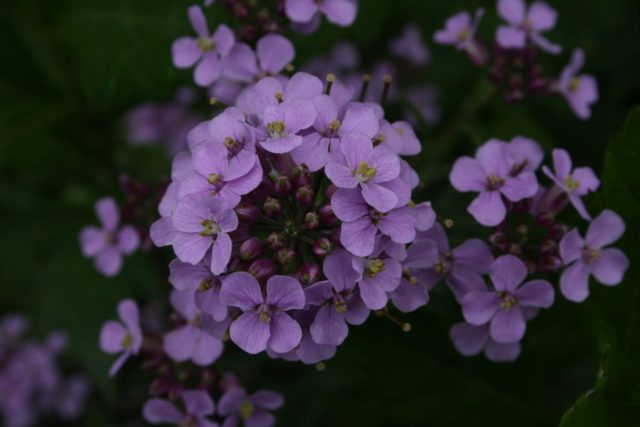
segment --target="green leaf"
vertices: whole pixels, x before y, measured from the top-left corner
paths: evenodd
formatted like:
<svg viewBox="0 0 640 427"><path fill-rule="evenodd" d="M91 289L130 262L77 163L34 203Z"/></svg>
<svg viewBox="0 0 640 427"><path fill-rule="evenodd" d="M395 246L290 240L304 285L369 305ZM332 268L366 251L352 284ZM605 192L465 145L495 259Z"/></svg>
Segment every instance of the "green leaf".
<svg viewBox="0 0 640 427"><path fill-rule="evenodd" d="M592 283L592 294L586 307L596 326L601 354L601 361L597 380L594 388L581 397L562 419L560 427L585 426L619 426L636 425L640 419L640 331L638 323L640 308L640 277L636 266L640 263L640 257L634 237L640 232L640 196L636 188L640 179L640 108L636 107L631 112L622 131L611 140L606 158L603 182L603 195L599 204L602 209L612 209L623 217L627 225L625 237L614 245L624 250L630 260L631 266L622 284L615 288L608 288Z"/></svg>

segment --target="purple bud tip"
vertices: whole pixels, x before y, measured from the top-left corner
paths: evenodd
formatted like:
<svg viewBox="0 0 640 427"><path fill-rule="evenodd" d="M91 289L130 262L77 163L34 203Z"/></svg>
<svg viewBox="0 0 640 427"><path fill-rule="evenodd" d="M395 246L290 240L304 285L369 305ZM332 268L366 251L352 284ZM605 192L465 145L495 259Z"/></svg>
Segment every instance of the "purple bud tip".
<svg viewBox="0 0 640 427"><path fill-rule="evenodd" d="M321 269L319 265L314 263L305 263L302 267L298 273L298 277L301 282L305 285L309 285L314 283L318 281L320 277L321 273Z"/></svg>
<svg viewBox="0 0 640 427"><path fill-rule="evenodd" d="M267 238L267 242L270 248L275 249L279 249L283 247L284 245L285 240L283 235L279 233L275 232L272 232Z"/></svg>
<svg viewBox="0 0 640 427"><path fill-rule="evenodd" d="M330 204L326 204L319 209L318 213L320 222L322 225L329 226L335 224L337 221L337 219Z"/></svg>
<svg viewBox="0 0 640 427"><path fill-rule="evenodd" d="M240 222L251 223L255 222L259 218L260 212L259 208L253 205L240 205L235 210L237 215Z"/></svg>
<svg viewBox="0 0 640 427"><path fill-rule="evenodd" d="M292 249L288 248L282 248L277 252L276 256L278 261L281 265L285 265L289 264L295 260L295 253Z"/></svg>
<svg viewBox="0 0 640 427"><path fill-rule="evenodd" d="M306 185L297 189L295 196L297 202L302 206L310 206L314 202L315 193L310 185Z"/></svg>
<svg viewBox="0 0 640 427"><path fill-rule="evenodd" d="M287 176L277 176L274 180L274 189L278 195L283 196L290 194L292 190L292 184L290 178Z"/></svg>
<svg viewBox="0 0 640 427"><path fill-rule="evenodd" d="M323 257L330 253L333 249L333 245L332 241L323 237L315 241L313 248L313 253L318 256Z"/></svg>
<svg viewBox="0 0 640 427"><path fill-rule="evenodd" d="M240 253L240 258L245 261L251 260L261 254L262 250L263 252L264 245L262 241L256 237L251 237L244 241L241 245L239 253Z"/></svg>
<svg viewBox="0 0 640 427"><path fill-rule="evenodd" d="M266 214L270 216L274 216L278 215L281 211L281 205L280 201L272 197L267 197L267 198L263 206L263 210Z"/></svg>
<svg viewBox="0 0 640 427"><path fill-rule="evenodd" d="M270 259L264 258L255 261L250 265L248 270L250 274L251 274L259 280L267 279L276 273L277 269L275 263Z"/></svg>
<svg viewBox="0 0 640 427"><path fill-rule="evenodd" d="M311 175L309 171L306 167L302 166L298 166L292 169L291 178L296 188L302 187L311 184Z"/></svg>
<svg viewBox="0 0 640 427"><path fill-rule="evenodd" d="M318 214L314 212L307 212L309 213L305 214L304 221L305 226L309 229L314 229L318 227L320 223L320 218Z"/></svg>

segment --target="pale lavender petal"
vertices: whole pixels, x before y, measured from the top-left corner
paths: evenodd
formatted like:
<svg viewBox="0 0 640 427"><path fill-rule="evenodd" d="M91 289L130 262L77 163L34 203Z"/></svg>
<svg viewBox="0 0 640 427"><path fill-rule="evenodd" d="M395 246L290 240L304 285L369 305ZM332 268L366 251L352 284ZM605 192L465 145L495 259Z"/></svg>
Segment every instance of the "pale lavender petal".
<svg viewBox="0 0 640 427"><path fill-rule="evenodd" d="M553 43L539 33L535 32L530 33L530 37L533 42L539 47L543 50L549 53L553 54L557 54L561 53L562 49L560 45Z"/></svg>
<svg viewBox="0 0 640 427"><path fill-rule="evenodd" d="M132 353L128 351L125 351L125 352L119 355L119 356L114 362L111 366L109 370L109 375L110 377L114 377L121 369L129 358L130 358Z"/></svg>
<svg viewBox="0 0 640 427"><path fill-rule="evenodd" d="M228 234L222 233L217 235L215 242L211 249L211 263L210 265L211 271L214 275L218 275L224 272L231 257L232 243L231 239Z"/></svg>
<svg viewBox="0 0 640 427"><path fill-rule="evenodd" d="M394 242L404 244L412 242L414 240L416 233L412 209L408 207L404 207L402 208L394 209L381 218L378 224L379 230L384 234L390 237Z"/></svg>
<svg viewBox="0 0 640 427"><path fill-rule="evenodd" d="M286 0L285 5L285 10L287 17L293 21L302 23L310 21L314 15L318 10L317 3L313 0Z"/></svg>
<svg viewBox="0 0 640 427"><path fill-rule="evenodd" d="M621 237L625 230L625 224L621 217L611 210L604 210L600 215L593 220L589 226L585 239L588 245L592 248L601 248L610 244L616 241Z"/></svg>
<svg viewBox="0 0 640 427"><path fill-rule="evenodd" d="M200 37L207 38L210 36L206 18L201 7L197 5L193 5L188 8L188 17L191 24L193 28Z"/></svg>
<svg viewBox="0 0 640 427"><path fill-rule="evenodd" d="M414 310L425 305L429 302L429 296L427 287L419 284L414 285L405 280L402 280L399 286L389 295L393 303L400 311L405 313L414 311Z"/></svg>
<svg viewBox="0 0 640 427"><path fill-rule="evenodd" d="M196 233L177 233L173 240L173 246L175 254L181 261L195 265L201 261L212 244L212 240L210 236L201 236Z"/></svg>
<svg viewBox="0 0 640 427"><path fill-rule="evenodd" d="M592 263L592 272L595 278L602 284L611 286L619 284L622 280L626 271L629 266L629 261L623 252L615 248L603 249L598 258Z"/></svg>
<svg viewBox="0 0 640 427"><path fill-rule="evenodd" d="M256 354L265 350L270 336L270 324L262 321L256 312L252 311L247 311L231 323L230 330L230 336L232 341L242 349L248 353L252 354Z"/></svg>
<svg viewBox="0 0 640 427"><path fill-rule="evenodd" d="M97 201L95 205L95 210L98 217L104 229L108 231L115 231L119 223L120 219L120 212L118 207L114 199L110 197L105 197Z"/></svg>
<svg viewBox="0 0 640 427"><path fill-rule="evenodd" d="M305 72L298 72L292 76L287 85L284 92L285 101L298 100L306 101L322 94L324 87L323 82L317 77Z"/></svg>
<svg viewBox="0 0 640 427"><path fill-rule="evenodd" d="M466 321L475 325L485 325L495 314L499 310L500 300L498 296L495 292L485 291L474 291L466 294L463 300L463 314Z"/></svg>
<svg viewBox="0 0 640 427"><path fill-rule="evenodd" d="M352 133L356 133L361 134L369 138L375 137L378 130L378 124L379 122L374 110L369 105L358 105L348 109L341 124L339 132L342 137Z"/></svg>
<svg viewBox="0 0 640 427"><path fill-rule="evenodd" d="M532 172L522 172L516 177L511 177L506 179L505 184L501 187L500 192L505 195L506 198L512 201L519 201L523 199L532 197L538 192L538 183L535 174Z"/></svg>
<svg viewBox="0 0 640 427"><path fill-rule="evenodd" d="M347 166L337 163L329 162L325 167L325 173L329 179L333 182L333 184L340 188L351 189L356 188L358 183L353 173Z"/></svg>
<svg viewBox="0 0 640 427"><path fill-rule="evenodd" d="M480 147L476 152L476 158L482 167L486 174L494 174L498 177L505 177L508 173L507 149L508 145L506 142L495 139L491 139Z"/></svg>
<svg viewBox="0 0 640 427"><path fill-rule="evenodd" d="M524 280L527 276L528 270L524 263L518 258L512 255L503 255L498 258L491 264L490 271L490 276L497 291L514 291Z"/></svg>
<svg viewBox="0 0 640 427"><path fill-rule="evenodd" d="M103 326L100 333L100 350L106 353L120 353L123 349L122 344L127 333L127 331L121 323L116 321L107 321Z"/></svg>
<svg viewBox="0 0 640 427"><path fill-rule="evenodd" d="M118 250L114 247L108 247L100 253L95 259L95 265L97 270L104 275L108 277L113 277L118 274L121 269L123 260L122 256Z"/></svg>
<svg viewBox="0 0 640 427"><path fill-rule="evenodd" d="M215 47L217 51L222 57L226 57L229 53L235 43L235 39L234 32L227 26L223 24L220 24L213 35L213 39L215 43Z"/></svg>
<svg viewBox="0 0 640 427"><path fill-rule="evenodd" d="M496 41L499 46L506 49L521 49L525 47L526 43L526 39L527 33L523 30L519 28L510 26L501 26L497 29L496 36Z"/></svg>
<svg viewBox="0 0 640 427"><path fill-rule="evenodd" d="M361 278L360 274L353 268L353 256L344 250L336 250L328 256L327 256L323 264L323 272L336 291L341 292L352 289L355 285L355 282Z"/></svg>
<svg viewBox="0 0 640 427"><path fill-rule="evenodd" d="M479 354L485 347L489 339L488 330L486 326L478 326L469 324L465 322L461 322L454 325L449 332L449 336L457 350L464 356L473 356Z"/></svg>
<svg viewBox="0 0 640 427"><path fill-rule="evenodd" d="M194 327L190 325L186 325L168 332L163 336L163 349L167 355L177 362L183 362L190 359L193 351L197 343L198 335L198 330Z"/></svg>
<svg viewBox="0 0 640 427"><path fill-rule="evenodd" d="M267 283L267 292L266 303L275 306L284 311L295 309L303 309L305 302L305 296L300 282L292 277L280 275L277 275L270 278ZM279 352L287 352L285 351L281 351L275 350Z"/></svg>
<svg viewBox="0 0 640 427"><path fill-rule="evenodd" d="M478 192L485 190L487 182L487 175L486 173L478 161L469 157L460 157L455 163L450 174L449 178L452 185L455 189L461 192L467 192L471 191Z"/></svg>
<svg viewBox="0 0 640 427"><path fill-rule="evenodd" d="M215 52L210 51L205 53L200 61L196 66L194 70L194 79L197 84L202 87L207 87L220 77L222 70L222 63Z"/></svg>
<svg viewBox="0 0 640 427"><path fill-rule="evenodd" d="M295 55L295 51L292 43L286 38L280 35L272 34L268 34L259 40L256 47L256 51L262 70L266 71L272 74L279 74L288 64L292 62Z"/></svg>
<svg viewBox="0 0 640 427"><path fill-rule="evenodd" d="M263 303L263 297L258 282L251 274L244 272L236 272L227 276L222 279L222 287L220 297L223 303L230 306L237 307L245 311Z"/></svg>
<svg viewBox="0 0 640 427"><path fill-rule="evenodd" d="M472 202L467 209L477 222L485 226L492 227L501 223L504 219L506 215L506 207L501 197L501 193L497 191L486 191L479 194Z"/></svg>
<svg viewBox="0 0 640 427"><path fill-rule="evenodd" d="M239 81L249 83L258 75L258 68L256 55L251 47L243 43L237 43L226 58L223 69L224 76L230 79Z"/></svg>
<svg viewBox="0 0 640 427"><path fill-rule="evenodd" d="M373 183L367 183L362 185L362 195L368 204L380 212L387 212L397 206L398 199L395 193L381 185Z"/></svg>
<svg viewBox="0 0 640 427"><path fill-rule="evenodd" d="M326 166L328 159L328 153L330 144L330 140L317 133L313 133L303 137L303 141L301 145L296 148L290 153L296 164L300 165L305 164L311 172L315 172Z"/></svg>
<svg viewBox="0 0 640 427"><path fill-rule="evenodd" d="M563 149L553 149L552 153L555 175L562 182L567 176L571 174L572 166L572 162L568 152Z"/></svg>
<svg viewBox="0 0 640 427"><path fill-rule="evenodd" d="M245 390L239 387L233 387L224 393L220 399L218 403L218 411L219 415L226 416L230 414L236 410L238 406L242 401L246 399L247 395Z"/></svg>
<svg viewBox="0 0 640 427"><path fill-rule="evenodd" d="M120 251L124 254L129 254L136 250L140 243L140 236L137 230L133 226L129 225L124 225L119 231L117 235L117 244Z"/></svg>
<svg viewBox="0 0 640 427"><path fill-rule="evenodd" d="M557 18L557 12L546 3L537 1L530 5L527 15L529 27L536 31L547 31L551 29L555 26Z"/></svg>
<svg viewBox="0 0 640 427"><path fill-rule="evenodd" d="M453 256L454 264L454 268L469 270L481 274L485 274L489 272L489 267L494 260L493 254L488 246L483 240L477 239L469 239L451 251Z"/></svg>
<svg viewBox="0 0 640 427"><path fill-rule="evenodd" d="M509 362L513 361L517 359L521 351L520 343L499 343L490 339L486 347L485 352L487 359L493 362Z"/></svg>
<svg viewBox="0 0 640 427"><path fill-rule="evenodd" d="M493 318L490 325L490 335L496 342L507 343L519 342L524 335L526 328L526 323L524 320L521 309L517 306L507 310L499 310Z"/></svg>
<svg viewBox="0 0 640 427"><path fill-rule="evenodd" d="M321 281L323 282L318 282L304 289L305 294L306 304L318 306L322 305L326 302L333 297L332 284L328 281ZM354 281L355 284L355 278Z"/></svg>
<svg viewBox="0 0 640 427"><path fill-rule="evenodd" d="M171 48L172 50L172 56L174 65L178 68L190 68L200 59L202 52L197 43L196 39L189 37L181 37L174 41Z"/></svg>
<svg viewBox="0 0 640 427"><path fill-rule="evenodd" d="M552 306L554 301L554 290L550 283L544 280L534 280L524 284L514 292L514 295L521 306L529 306L543 308L548 308Z"/></svg>
<svg viewBox="0 0 640 427"><path fill-rule="evenodd" d="M82 229L79 238L82 252L85 257L93 257L100 253L106 246L108 236L108 232L93 226L87 226Z"/></svg>
<svg viewBox="0 0 640 427"><path fill-rule="evenodd" d="M193 415L197 417L202 417L212 415L215 409L213 400L206 391L198 390L187 390L182 395L182 399L185 405L186 412L190 415Z"/></svg>
<svg viewBox="0 0 640 427"><path fill-rule="evenodd" d="M587 167L579 167L574 170L572 174L573 180L579 182L579 188L575 190L575 193L582 196L590 192L596 191L600 185L600 181L599 180L591 168Z"/></svg>
<svg viewBox="0 0 640 427"><path fill-rule="evenodd" d="M357 4L355 0L325 0L319 4L320 10L324 13L329 21L340 26L350 26L355 19L357 12Z"/></svg>
<svg viewBox="0 0 640 427"><path fill-rule="evenodd" d="M193 265L184 263L177 259L174 259L169 265L170 272L169 281L174 287L180 291L196 291L203 281L211 278L211 274L205 266L201 265Z"/></svg>
<svg viewBox="0 0 640 427"><path fill-rule="evenodd" d="M210 365L218 359L222 353L224 346L222 341L201 330L199 332L197 343L191 355L191 360L197 365L205 367Z"/></svg>
<svg viewBox="0 0 640 427"><path fill-rule="evenodd" d="M499 0L497 5L497 9L500 16L506 21L511 24L516 25L523 23L524 19L525 19L526 7L524 0Z"/></svg>
<svg viewBox="0 0 640 427"><path fill-rule="evenodd" d="M580 260L563 271L560 280L560 288L563 295L569 300L575 302L582 302L589 296L589 279L590 271L589 266Z"/></svg>
<svg viewBox="0 0 640 427"><path fill-rule="evenodd" d="M275 410L279 409L284 403L284 397L279 393L268 390L260 390L255 393L251 395L251 401L257 406L264 409Z"/></svg>
<svg viewBox="0 0 640 427"><path fill-rule="evenodd" d="M577 229L573 229L566 234L565 235L560 242L559 247L559 251L562 258L563 262L567 265L576 260L582 257L582 252L584 248L585 244Z"/></svg>
<svg viewBox="0 0 640 427"><path fill-rule="evenodd" d="M152 224L150 228L150 237L154 244L159 247L167 246L172 244L176 234L176 231L173 225L172 219L169 217L159 219Z"/></svg>
<svg viewBox="0 0 640 427"><path fill-rule="evenodd" d="M344 247L357 256L368 256L373 252L375 243L376 229L372 224L369 218L361 218L351 222L344 222L341 227L341 231L340 240Z"/></svg>
<svg viewBox="0 0 640 427"><path fill-rule="evenodd" d="M290 316L283 312L278 311L273 313L270 324L270 337L267 344L270 349L279 353L285 353L292 350L300 343L302 336L302 331L299 324ZM302 308L304 305L304 299L301 304L298 308ZM300 286L300 291L302 294L302 298L304 298L304 294Z"/></svg>
<svg viewBox="0 0 640 427"><path fill-rule="evenodd" d="M272 153L278 154L282 154L287 153L293 150L301 145L303 140L302 136L294 135L289 135L284 137L278 138L270 138L266 141L262 141L260 144L264 149Z"/></svg>
<svg viewBox="0 0 640 427"><path fill-rule="evenodd" d="M182 422L183 415L177 410L173 404L166 400L153 398L147 401L143 408L143 415L145 420L153 424L172 423L176 424Z"/></svg>
<svg viewBox="0 0 640 427"><path fill-rule="evenodd" d="M270 427L274 426L276 421L275 417L271 414L267 412L259 410L255 410L250 418L245 420L245 427Z"/></svg>
<svg viewBox="0 0 640 427"><path fill-rule="evenodd" d="M331 204L334 214L340 219L345 222L351 222L368 215L368 208L366 203L360 194L357 190L338 190L331 196Z"/></svg>
<svg viewBox="0 0 640 427"><path fill-rule="evenodd" d="M319 344L333 345L337 346L343 343L348 334L348 328L343 315L337 312L335 308L331 306L322 306L319 310L313 322L310 327L310 332L314 341Z"/></svg>

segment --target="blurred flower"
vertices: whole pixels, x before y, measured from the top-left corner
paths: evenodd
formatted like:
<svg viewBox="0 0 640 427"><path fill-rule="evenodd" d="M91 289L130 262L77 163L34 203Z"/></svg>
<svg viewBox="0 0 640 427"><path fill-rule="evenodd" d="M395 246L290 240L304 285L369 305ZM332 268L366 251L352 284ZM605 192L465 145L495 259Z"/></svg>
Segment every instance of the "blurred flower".
<svg viewBox="0 0 640 427"><path fill-rule="evenodd" d="M103 352L110 353L120 353L120 355L113 364L109 372L111 376L114 376L131 356L138 354L142 345L143 335L140 326L140 320L139 309L133 300L128 299L121 301L118 305L118 314L121 321L109 321L104 324L100 333L100 347Z"/></svg>
<svg viewBox="0 0 640 427"><path fill-rule="evenodd" d="M406 60L414 66L426 66L430 59L430 53L427 47L423 42L421 33L417 25L413 24L406 24L401 35L391 40L389 44L389 49L393 56Z"/></svg>
<svg viewBox="0 0 640 427"><path fill-rule="evenodd" d="M564 68L556 85L556 90L566 98L575 114L581 119L586 120L590 118L591 114L591 105L599 99L597 81L592 75L578 75L579 70L584 66L585 58L583 49L576 49L573 53L569 64Z"/></svg>
<svg viewBox="0 0 640 427"><path fill-rule="evenodd" d="M245 427L270 427L275 425L275 417L268 412L280 408L284 402L284 398L279 394L275 392L267 390L260 390L250 395L241 387L233 387L224 393L220 399L218 411L221 416L226 417L221 427L236 427L241 419Z"/></svg>
<svg viewBox="0 0 640 427"><path fill-rule="evenodd" d="M542 49L550 53L557 54L561 52L561 46L552 43L539 33L550 30L555 26L557 18L557 12L547 4L543 2L537 1L533 3L527 8L524 0L498 0L497 8L500 15L509 25L499 27L496 34L496 40L499 46L509 49L515 48L520 49L525 48L527 40L530 40Z"/></svg>
<svg viewBox="0 0 640 427"><path fill-rule="evenodd" d="M215 413L215 406L213 401L209 395L204 391L198 390L189 390L182 393L182 401L185 409L184 413L178 410L173 403L164 399L151 399L146 402L143 409L143 415L146 421L153 424L160 424L169 423L181 426L214 427L218 427L217 423L211 421L207 418Z"/></svg>
<svg viewBox="0 0 640 427"><path fill-rule="evenodd" d="M449 334L452 341L457 350L464 356L474 356L483 351L488 360L495 362L507 362L514 361L519 355L521 351L521 347L519 342L505 343L498 342L491 338L489 324L479 326L460 321L451 328Z"/></svg>
<svg viewBox="0 0 640 427"><path fill-rule="evenodd" d="M325 15L330 22L340 26L350 26L355 19L358 9L357 0L286 0L285 5L285 11L288 18L295 23L306 23L313 22L321 14Z"/></svg>
<svg viewBox="0 0 640 427"><path fill-rule="evenodd" d="M487 60L487 54L486 49L475 37L481 20L484 14L484 9L480 8L476 10L473 20L470 14L465 11L456 14L447 19L444 29L437 31L434 35L434 41L439 44L455 46L459 50L464 50L475 64L480 65L484 65Z"/></svg>

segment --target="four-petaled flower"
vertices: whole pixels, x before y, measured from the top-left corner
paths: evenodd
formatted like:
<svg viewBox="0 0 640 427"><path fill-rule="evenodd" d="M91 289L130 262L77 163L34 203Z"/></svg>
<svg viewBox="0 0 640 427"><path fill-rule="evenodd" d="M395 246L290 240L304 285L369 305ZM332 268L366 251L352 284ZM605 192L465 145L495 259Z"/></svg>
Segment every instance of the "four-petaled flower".
<svg viewBox="0 0 640 427"><path fill-rule="evenodd" d="M542 49L553 54L557 54L561 52L561 48L559 45L552 43L539 33L550 30L555 26L557 18L557 12L547 4L543 2L537 1L533 3L527 8L526 4L524 0L498 0L498 11L500 15L509 25L499 27L496 34L496 40L499 46L506 49L521 49L525 47L528 39Z"/></svg>
<svg viewBox="0 0 640 427"><path fill-rule="evenodd" d="M138 354L142 345L143 337L140 326L139 311L137 306L133 300L127 299L119 303L117 309L120 321L107 321L103 326L100 333L100 346L101 350L107 353L120 353L120 355L112 365L109 372L111 376L114 376L131 356Z"/></svg>
<svg viewBox="0 0 640 427"><path fill-rule="evenodd" d="M599 97L597 82L595 78L591 75L579 75L577 74L584 65L585 61L585 55L583 49L576 49L573 53L569 64L564 68L556 85L555 89L566 98L571 108L579 119L585 120L589 119L591 115L591 105L597 101Z"/></svg>
<svg viewBox="0 0 640 427"><path fill-rule="evenodd" d="M160 424L169 423L174 424L180 427L218 427L218 424L206 418L215 413L215 406L213 401L207 392L200 390L187 390L182 393L181 399L184 405L185 412L180 412L173 403L168 400L156 398L148 400L143 407L143 415L146 421L153 424Z"/></svg>
<svg viewBox="0 0 640 427"><path fill-rule="evenodd" d="M283 397L278 393L268 390L260 390L250 395L242 388L238 387L233 387L222 395L219 402L218 411L221 416L226 417L221 427L237 427L239 419L247 427L270 427L275 425L275 417L267 411L275 410L281 407L284 402Z"/></svg>

